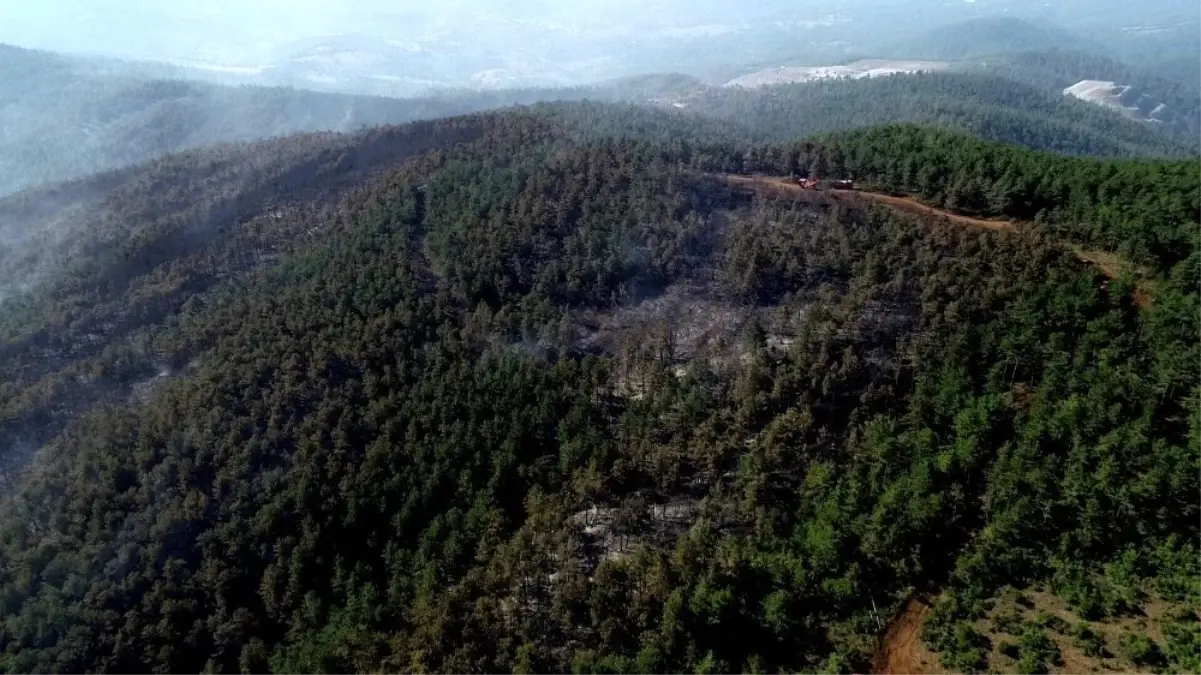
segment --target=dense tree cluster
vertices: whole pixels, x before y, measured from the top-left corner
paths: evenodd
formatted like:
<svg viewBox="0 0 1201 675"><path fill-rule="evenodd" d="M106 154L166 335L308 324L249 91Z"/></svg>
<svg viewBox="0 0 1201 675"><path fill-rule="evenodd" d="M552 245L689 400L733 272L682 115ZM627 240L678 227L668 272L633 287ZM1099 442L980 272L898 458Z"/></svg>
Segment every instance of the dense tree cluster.
<svg viewBox="0 0 1201 675"><path fill-rule="evenodd" d="M959 60L1051 49L1062 46L1080 46L1082 40L1075 34L1052 23L1035 22L1015 17L985 16L941 25L918 35L901 40L885 53L898 58L919 58Z"/></svg>
<svg viewBox="0 0 1201 675"><path fill-rule="evenodd" d="M1056 156L927 127L896 125L840 134L821 141L806 141L786 147L768 146L725 157L712 165L735 170L814 175L823 178L851 177L870 187L915 195L938 206L966 213L1034 221L1073 242L1121 253L1164 273L1196 253L1196 224L1201 217L1201 162L1194 160L1158 161L1134 160L1100 160Z"/></svg>
<svg viewBox="0 0 1201 675"><path fill-rule="evenodd" d="M1050 584L1075 606L1103 615L1135 611L1147 592L1183 610L1161 649L1165 664L1186 669L1196 606L1201 393L1195 380L1199 254L1176 235L1199 225L1185 163L1084 161L1040 154L914 127L892 127L807 143L761 146L695 138L691 118L588 103L482 116L187 156L116 178L87 259L2 308L0 418L8 447L43 428L38 458L0 504L0 669L8 671L549 671L602 672L859 670L869 661L880 619L917 586L949 589L931 643L949 652L972 637L959 627L1005 585ZM770 171L857 175L966 209L1020 217L1041 209L1040 226L1009 232L980 231L822 198L778 202L742 193L707 173ZM1105 213L1097 242L1144 257L1159 279L1152 305L1139 309L1130 278L1107 280L1059 245ZM1004 200L976 206L955 183L967 175L1017 181ZM1164 232L1120 230L1118 219L1140 214ZM1033 633L1022 644L1032 664L1051 653ZM273 148L246 176L233 158ZM1153 646L1131 643L1129 653L1151 659ZM1125 195L1115 175L1137 178Z"/></svg>

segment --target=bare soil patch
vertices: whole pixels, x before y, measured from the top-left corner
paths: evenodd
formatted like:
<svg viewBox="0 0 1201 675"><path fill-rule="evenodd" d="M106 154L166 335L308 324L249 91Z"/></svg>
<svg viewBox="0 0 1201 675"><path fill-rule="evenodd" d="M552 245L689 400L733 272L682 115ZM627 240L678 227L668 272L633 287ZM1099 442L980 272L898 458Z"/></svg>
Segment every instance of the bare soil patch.
<svg viewBox="0 0 1201 675"><path fill-rule="evenodd" d="M891 619L882 637L873 661L872 673L898 675L928 674L935 675L947 672L938 665L937 656L927 648L921 638L921 631L935 600L924 594L917 594L910 598L900 612Z"/></svg>
<svg viewBox="0 0 1201 675"><path fill-rule="evenodd" d="M727 83L726 87L754 88L789 83L799 83L838 78L851 78L858 79L891 75L941 71L949 68L950 64L944 61L869 59L864 59L846 64L822 66L780 66L764 69L743 75Z"/></svg>
<svg viewBox="0 0 1201 675"><path fill-rule="evenodd" d="M1070 247L1081 260L1097 266L1098 270L1107 277L1111 279L1117 278L1131 268L1130 263L1115 254L1106 251L1086 250L1075 246ZM1151 303L1151 296L1144 284L1138 283L1134 291L1134 302L1138 307L1143 308L1149 307ZM1144 271L1135 269L1136 275L1142 275Z"/></svg>
<svg viewBox="0 0 1201 675"><path fill-rule="evenodd" d="M912 198L855 190L830 190L837 197L856 197L887 205L899 210L923 216L946 219L958 225L996 230L1011 230L1016 225L1013 221L977 218L935 208L921 203Z"/></svg>
<svg viewBox="0 0 1201 675"><path fill-rule="evenodd" d="M1016 662L1001 651L1002 643L1016 643L1019 637L1001 629L996 618L1007 613L1016 613L1021 619L1023 627L1034 623L1040 614L1061 619L1068 628L1084 624L1101 637L1105 647L1105 654L1101 656L1089 656L1079 647L1068 633L1045 627L1042 631L1055 642L1061 652L1062 660L1051 667L1050 675L1072 675L1086 673L1152 673L1154 669L1132 663L1121 655L1120 643L1124 635L1144 634L1160 646L1164 645L1163 623L1175 607L1155 597L1149 598L1134 614L1118 617L1111 617L1097 621L1085 621L1060 597L1045 591L1029 589L1021 593L1024 602L1016 602L1017 592L1000 599L990 613L975 623L976 629L988 638L993 647L988 656L989 669L993 672L1015 672Z"/></svg>
<svg viewBox="0 0 1201 675"><path fill-rule="evenodd" d="M1015 221L976 218L929 206L909 197L891 195L856 189L813 190L804 188L786 179L761 176L741 176L731 175L726 177L729 182L764 191L774 196L807 194L816 195L825 194L835 199L862 199L886 205L898 210L925 217L942 218L960 225L996 230L1010 230L1015 228Z"/></svg>

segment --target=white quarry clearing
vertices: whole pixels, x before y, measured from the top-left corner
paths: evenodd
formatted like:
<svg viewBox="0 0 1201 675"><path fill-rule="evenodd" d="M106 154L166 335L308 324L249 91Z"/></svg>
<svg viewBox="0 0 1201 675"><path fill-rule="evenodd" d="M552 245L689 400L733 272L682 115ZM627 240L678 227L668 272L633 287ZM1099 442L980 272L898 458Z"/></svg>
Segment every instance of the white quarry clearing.
<svg viewBox="0 0 1201 675"><path fill-rule="evenodd" d="M791 83L800 83L826 79L849 78L857 79L898 74L907 74L945 70L950 67L950 63L938 61L866 59L842 65L820 66L783 66L761 70L741 76L729 82L724 86L750 88Z"/></svg>

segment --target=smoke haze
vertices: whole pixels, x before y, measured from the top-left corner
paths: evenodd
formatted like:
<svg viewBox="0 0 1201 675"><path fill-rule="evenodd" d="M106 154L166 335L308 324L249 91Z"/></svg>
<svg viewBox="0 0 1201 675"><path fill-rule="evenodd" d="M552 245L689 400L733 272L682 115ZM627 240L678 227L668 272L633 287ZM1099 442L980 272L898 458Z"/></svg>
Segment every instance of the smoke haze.
<svg viewBox="0 0 1201 675"><path fill-rule="evenodd" d="M1133 5L1116 1L954 0L911 2L864 0L830 3L760 0L733 2L710 0L594 0L538 0L516 3L497 0L451 0L435 2L411 0L211 0L172 2L153 0L58 0L54 2L7 2L0 5L0 41L38 49L245 69L284 68L291 60L323 56L321 52L308 53L324 39L355 36L358 61L376 59L382 66L395 66L371 40L380 41L411 56L410 71L428 71L429 52L443 52L444 60L461 61L464 68L511 70L525 61L531 70L593 59L608 65L579 75L617 75L659 70L666 64L686 69L720 47L722 59L732 62L760 57L848 49L860 52L942 25L973 18L1007 16L1083 29L1099 34L1152 30L1162 39L1171 37L1169 29L1180 28L1196 37L1201 8L1186 0L1154 0ZM688 58L675 51L682 45L708 45ZM343 62L355 60L342 43L324 53L343 52Z"/></svg>

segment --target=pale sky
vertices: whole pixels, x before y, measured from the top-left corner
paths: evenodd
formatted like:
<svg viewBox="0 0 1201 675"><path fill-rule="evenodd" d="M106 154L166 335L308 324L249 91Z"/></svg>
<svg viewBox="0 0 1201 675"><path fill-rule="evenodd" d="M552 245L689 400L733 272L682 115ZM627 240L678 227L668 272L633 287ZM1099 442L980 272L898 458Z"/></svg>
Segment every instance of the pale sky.
<svg viewBox="0 0 1201 675"><path fill-rule="evenodd" d="M0 0L0 42L58 51L96 53L127 57L172 59L201 52L204 58L216 58L216 53L227 49L230 62L241 60L262 50L266 43L341 33L383 33L402 40L406 30L420 30L434 20L451 27L462 18L486 14L511 18L579 23L625 23L677 17L687 20L703 19L707 9L726 15L751 12L768 4L777 10L810 3L804 0L440 0Z"/></svg>
<svg viewBox="0 0 1201 675"><path fill-rule="evenodd" d="M380 9L399 14L432 3L413 0L7 0L0 0L0 42L59 51L100 53L137 58L176 58L196 50L225 49L253 52L260 42L292 40L310 36L355 31L356 21ZM438 0L434 4L444 7L447 3Z"/></svg>
<svg viewBox="0 0 1201 675"><path fill-rule="evenodd" d="M202 42L305 35L328 29L337 30L347 4L322 0L62 0L33 1L23 0L0 0L0 40L28 46L68 51L99 51L103 52L142 51L144 44L161 43L164 49L174 50Z"/></svg>
<svg viewBox="0 0 1201 675"><path fill-rule="evenodd" d="M358 33L403 40L437 25L448 28L462 27L466 38L484 38L492 24L480 15L588 26L590 30L606 25L633 28L667 22L691 25L747 21L809 18L834 12L871 22L873 18L890 25L903 20L937 21L953 6L999 11L1050 13L1055 20L1069 23L1103 15L1106 23L1140 22L1201 12L1199 0L1143 0L1133 5L1123 0L979 0L967 5L960 0L840 0L832 3L819 0L0 0L0 41L34 48L159 60L198 58L236 63L263 57L273 45L308 37L346 33ZM508 34L502 26L487 37L504 41Z"/></svg>

